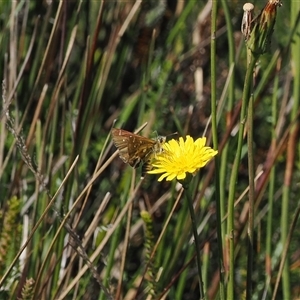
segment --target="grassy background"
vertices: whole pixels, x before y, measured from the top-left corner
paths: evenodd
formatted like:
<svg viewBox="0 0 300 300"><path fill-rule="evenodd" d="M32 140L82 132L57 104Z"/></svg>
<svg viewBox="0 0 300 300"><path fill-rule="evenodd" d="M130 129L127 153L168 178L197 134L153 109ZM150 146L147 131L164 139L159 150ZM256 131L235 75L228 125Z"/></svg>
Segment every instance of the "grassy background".
<svg viewBox="0 0 300 300"><path fill-rule="evenodd" d="M215 19L211 17L211 5L203 1L149 1L143 3L131 1L57 1L50 4L46 1L1 1L0 61L2 80L2 93L0 134L0 299L115 299L199 299L199 288L189 210L180 185L175 182L157 182L157 176L150 175L140 182L140 168L135 171L118 158L109 136L112 125L132 131L148 121L142 135L151 137L179 132L178 136L207 137L209 146L217 140L219 154L217 160L198 173L190 187L194 202L201 248L203 281L207 299L218 299L230 294L229 270L234 270L234 295L237 300L247 295L248 299L296 299L300 298L300 232L297 223L299 211L300 153L299 141L300 53L299 24L294 31L300 7L297 1L285 2L278 12L272 43L257 65L254 92L253 140L255 180L254 211L252 290L246 280L251 268L247 265L248 251L248 166L247 123L234 195L235 205L234 214L227 217L230 182L237 146L241 101L247 64L245 43L240 32L243 2L220 1ZM211 132L211 118L213 98L217 98L217 132ZM234 261L229 259L229 242L234 237ZM255 7L256 15L266 3L258 0ZM216 40L211 40L211 27L217 25ZM219 238L222 248L218 250L217 233L218 224L222 226ZM220 260L224 263L220 278ZM235 225L232 232L227 221Z"/></svg>

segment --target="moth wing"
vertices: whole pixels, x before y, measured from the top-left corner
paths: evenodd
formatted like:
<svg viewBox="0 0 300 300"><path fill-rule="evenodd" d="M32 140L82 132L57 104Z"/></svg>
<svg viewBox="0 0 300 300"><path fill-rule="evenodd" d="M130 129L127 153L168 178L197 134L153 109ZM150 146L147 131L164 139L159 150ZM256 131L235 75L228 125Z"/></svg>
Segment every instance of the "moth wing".
<svg viewBox="0 0 300 300"><path fill-rule="evenodd" d="M112 136L113 142L116 147L119 151L119 155L122 160L126 163L128 163L129 158L128 147L129 141L128 136L122 134L122 131L124 130L113 128L112 131Z"/></svg>
<svg viewBox="0 0 300 300"><path fill-rule="evenodd" d="M128 151L130 153L128 154L133 156L136 155L140 157L140 160L144 162L149 159L154 150L154 149L156 142L156 141L147 138L141 137L140 136L137 140L135 137L131 144L130 142L129 144Z"/></svg>
<svg viewBox="0 0 300 300"><path fill-rule="evenodd" d="M138 141L141 136L135 134L128 131L122 129L112 128L112 135L113 141L115 145L118 149L120 158L126 163L135 168L139 166L141 159L137 154L138 154L137 147L134 143Z"/></svg>
<svg viewBox="0 0 300 300"><path fill-rule="evenodd" d="M133 134L129 137L128 150L129 160L128 162L131 166L135 168L139 166L141 162L144 162L145 160L149 155L152 151L153 145L156 143L152 140L138 135Z"/></svg>

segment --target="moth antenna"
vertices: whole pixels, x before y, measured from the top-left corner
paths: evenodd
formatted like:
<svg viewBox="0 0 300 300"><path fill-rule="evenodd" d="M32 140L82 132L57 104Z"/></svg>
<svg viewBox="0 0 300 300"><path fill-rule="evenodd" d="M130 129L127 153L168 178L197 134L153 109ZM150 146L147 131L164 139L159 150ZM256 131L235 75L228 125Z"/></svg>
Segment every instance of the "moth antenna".
<svg viewBox="0 0 300 300"><path fill-rule="evenodd" d="M169 134L165 137L169 137L174 135L178 135L178 132L174 132L174 133Z"/></svg>

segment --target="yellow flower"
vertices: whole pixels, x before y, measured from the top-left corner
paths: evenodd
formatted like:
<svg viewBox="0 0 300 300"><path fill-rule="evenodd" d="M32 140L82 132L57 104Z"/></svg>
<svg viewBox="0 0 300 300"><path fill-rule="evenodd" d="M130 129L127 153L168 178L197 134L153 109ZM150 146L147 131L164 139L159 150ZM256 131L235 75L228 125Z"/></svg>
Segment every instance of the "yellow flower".
<svg viewBox="0 0 300 300"><path fill-rule="evenodd" d="M164 173L159 177L158 181L162 181L165 177L168 182L175 178L180 181L186 178L187 174L185 173L189 173L193 175L201 168L205 166L218 152L209 147L205 147L206 138L199 138L195 141L188 134L185 141L181 136L178 141L173 139L163 145L164 152L156 155L154 163L151 165L155 168L147 173L152 174L157 174Z"/></svg>

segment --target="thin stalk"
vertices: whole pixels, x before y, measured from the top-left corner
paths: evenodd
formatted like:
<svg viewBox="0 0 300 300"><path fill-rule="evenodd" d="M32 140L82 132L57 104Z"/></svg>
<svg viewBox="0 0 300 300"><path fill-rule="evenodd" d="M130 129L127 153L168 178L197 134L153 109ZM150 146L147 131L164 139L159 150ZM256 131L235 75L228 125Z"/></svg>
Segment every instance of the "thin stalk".
<svg viewBox="0 0 300 300"><path fill-rule="evenodd" d="M266 257L265 266L266 272L265 270L266 275L265 290L264 294L267 296L270 280L271 282L271 268L272 234L273 214L273 210L274 198L273 196L275 192L275 178L276 170L274 165L270 173L269 185L268 196L268 213L267 222L266 245ZM274 92L272 99L272 126L275 130L276 124L278 118L277 105L277 96ZM274 129L272 132L272 148L275 152L276 144L276 133ZM278 90L279 81L279 77L277 73L274 82L274 91Z"/></svg>
<svg viewBox="0 0 300 300"><path fill-rule="evenodd" d="M189 279L188 268L186 268L181 274L178 280L178 284L176 290L176 300L183 299L184 291L186 288L187 283ZM184 263L185 264L189 262L190 261L193 254L193 248L191 247L189 247L187 251L186 257Z"/></svg>
<svg viewBox="0 0 300 300"><path fill-rule="evenodd" d="M106 268L105 270L105 274L103 280L103 286L105 286L107 288L109 284L109 280L111 277L111 272L115 263L115 252L120 242L121 230L122 229L119 225L116 229L110 242L109 251L108 255ZM104 290L102 290L98 299L100 300L104 300L106 296L106 295Z"/></svg>
<svg viewBox="0 0 300 300"><path fill-rule="evenodd" d="M196 218L194 210L193 201L191 195L191 191L189 187L185 187L185 194L187 201L190 213L192 226L194 238L195 240L196 255L198 271L199 279L199 283L200 299L205 299L205 295L203 287L203 283L202 276L201 267L200 248L200 243L197 230L197 225Z"/></svg>
<svg viewBox="0 0 300 300"><path fill-rule="evenodd" d="M210 263L211 263L210 258L210 243L208 242L206 242L203 248L203 268L202 266L203 273L203 278L204 290L207 291L208 289L208 282L209 284L208 278Z"/></svg>
<svg viewBox="0 0 300 300"><path fill-rule="evenodd" d="M266 296L262 299L267 299L267 296L269 287L271 280L271 274L272 268L271 264L272 250L272 231L273 217L274 219L273 212L274 197L275 187L275 177L276 171L275 167L273 167L270 174L270 180L268 194L268 212L267 223L266 244L266 251L265 270L266 276L265 285L265 289L264 293Z"/></svg>
<svg viewBox="0 0 300 300"><path fill-rule="evenodd" d="M120 270L120 276L118 282L117 291L115 297L116 300L121 299L122 287L123 283L123 279L126 261L126 256L128 248L129 240L130 236L130 232L132 215L133 208L133 204L132 202L128 209L127 221L126 225L126 229L123 246L122 256Z"/></svg>
<svg viewBox="0 0 300 300"><path fill-rule="evenodd" d="M255 197L254 174L254 164L253 141L253 128L254 106L254 97L252 92L249 102L247 123L248 127L247 144L248 142L248 164L249 186L249 196L248 229L248 251L247 274L246 299L248 300L252 299L252 284L253 262L253 241L254 219L254 203Z"/></svg>
<svg viewBox="0 0 300 300"><path fill-rule="evenodd" d="M285 245L287 241L288 229L289 220L288 215L289 201L289 197L290 191L289 186L284 185L283 190L282 200L281 213L281 241L282 245ZM282 276L282 280L283 298L286 299L291 299L290 288L290 279L288 261L288 257L287 257L284 264Z"/></svg>
<svg viewBox="0 0 300 300"><path fill-rule="evenodd" d="M103 285L107 288L109 281L110 276L111 278L111 271L114 265L115 261L115 252L120 243L121 232L122 226L117 226L116 230L115 231L111 240L111 243L109 247L109 251L108 255L107 262L104 279L103 280ZM127 227L130 226L131 218L132 203L130 203L128 209ZM126 253L128 244L128 232L127 233L126 231L124 243L123 253L126 257ZM121 289L122 283L122 278L119 279L116 297L115 299L119 299L120 294L119 293ZM125 188L124 192L124 196L121 202L124 205L127 199L128 192L127 188L129 184ZM120 274L121 278L123 274L123 270L124 256L122 256L121 266L120 270L121 276ZM103 291L102 291L99 297L99 300L104 300L106 295ZM130 194L132 191L131 189ZM135 173L134 171L133 174Z"/></svg>
<svg viewBox="0 0 300 300"><path fill-rule="evenodd" d="M220 208L221 220L225 215L225 209L226 203L225 205L226 184L228 160L229 144L227 143L224 147L221 158L221 163L220 172L216 172L220 175ZM235 65L235 45L233 28L232 23L232 17L229 10L228 6L228 2L225 0L221 0L222 5L226 22L227 33L228 45L229 55L228 53L229 65L230 67ZM231 75L228 90L228 96L227 111L230 112L232 111L235 100L235 74L234 69ZM225 236L226 230L226 221L221 224L222 233L221 231L222 243L224 243ZM228 126L231 121L229 117L226 121ZM220 296L221 297L224 295L224 291Z"/></svg>
<svg viewBox="0 0 300 300"><path fill-rule="evenodd" d="M229 279L227 289L227 299L234 299L234 204L237 178L241 156L241 154L243 143L243 136L244 128L246 117L246 110L248 106L248 102L250 94L252 83L252 78L253 72L257 59L252 56L250 56L247 70L244 84L242 102L241 112L240 117L240 126L238 136L238 142L237 149L231 175L229 187L228 208L228 217L227 230L229 238Z"/></svg>
<svg viewBox="0 0 300 300"><path fill-rule="evenodd" d="M287 258L288 250L289 247L291 242L292 236L296 227L300 212L300 207L298 203L298 206L292 219L292 221L288 232L289 232L287 236L286 243L284 246L282 254L282 258L280 264L278 274L275 285L272 297L272 300L276 300L274 299L276 298L279 285L281 276L283 271L284 266ZM292 299L290 298L282 298L285 299Z"/></svg>
<svg viewBox="0 0 300 300"><path fill-rule="evenodd" d="M217 106L216 71L216 34L217 26L216 28L217 12L217 1L212 1L211 26L211 102L212 124L212 132L214 149L218 148L217 120L217 112L216 110ZM220 300L225 299L224 282L224 267L223 256L222 233L222 212L221 214L222 206L220 200L220 166L219 157L215 155L215 190L216 206L217 224L218 258L220 281Z"/></svg>
<svg viewBox="0 0 300 300"><path fill-rule="evenodd" d="M290 223L289 214L289 209L291 194L291 185L293 182L293 170L295 162L296 153L296 149L299 142L297 135L299 128L299 122L296 122L291 129L288 141L286 166L282 199L281 222L281 241L283 246L287 244L288 228L288 224ZM299 111L300 101L299 99L300 95L300 88L299 84L300 78L300 71L298 67L293 67L293 79L294 83L293 88L293 105L290 117L291 122L295 119ZM282 281L283 299L291 299L291 286L288 256L284 265L282 276ZM300 40L294 36L293 44L291 42L291 66L299 66L300 62L300 55L299 51L300 47ZM300 6L299 1L291 1L291 22L293 26L295 24L296 31L300 28L298 21Z"/></svg>

